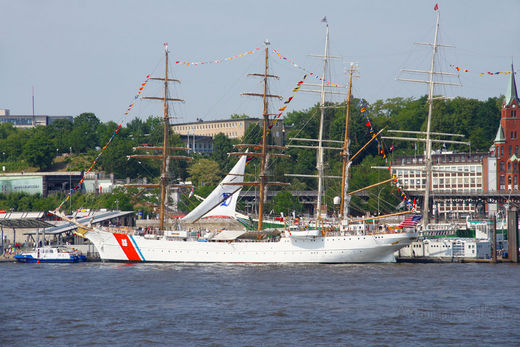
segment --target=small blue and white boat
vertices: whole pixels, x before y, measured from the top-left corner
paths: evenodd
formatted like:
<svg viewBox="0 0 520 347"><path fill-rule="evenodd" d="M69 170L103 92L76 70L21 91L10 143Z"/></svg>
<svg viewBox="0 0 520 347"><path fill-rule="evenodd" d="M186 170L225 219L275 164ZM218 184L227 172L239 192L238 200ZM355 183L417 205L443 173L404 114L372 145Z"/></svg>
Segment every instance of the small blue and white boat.
<svg viewBox="0 0 520 347"><path fill-rule="evenodd" d="M16 261L24 263L71 263L84 262L88 259L78 251L62 247L55 247L45 246L43 247L39 247L30 252L19 254L14 257Z"/></svg>

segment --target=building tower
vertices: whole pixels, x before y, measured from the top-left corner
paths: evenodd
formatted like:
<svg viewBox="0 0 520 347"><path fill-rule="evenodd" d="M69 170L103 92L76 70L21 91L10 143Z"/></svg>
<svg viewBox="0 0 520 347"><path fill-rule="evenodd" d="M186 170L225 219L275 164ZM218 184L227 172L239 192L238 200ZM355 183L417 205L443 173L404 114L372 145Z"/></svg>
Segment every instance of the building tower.
<svg viewBox="0 0 520 347"><path fill-rule="evenodd" d="M494 143L495 147L495 154L497 162L497 190L518 190L520 175L520 156L519 152L520 142L520 102L518 98L513 66L511 64L511 69L510 78L506 95L502 106L500 123Z"/></svg>

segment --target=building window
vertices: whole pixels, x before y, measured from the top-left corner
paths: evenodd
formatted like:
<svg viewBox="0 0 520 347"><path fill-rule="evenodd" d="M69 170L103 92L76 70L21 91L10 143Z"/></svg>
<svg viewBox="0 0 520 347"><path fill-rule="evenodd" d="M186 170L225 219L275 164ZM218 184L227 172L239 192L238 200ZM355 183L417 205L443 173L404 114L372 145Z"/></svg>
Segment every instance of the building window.
<svg viewBox="0 0 520 347"><path fill-rule="evenodd" d="M499 169L500 167L500 171L504 171L505 170L505 166L504 162L501 161L500 164Z"/></svg>
<svg viewBox="0 0 520 347"><path fill-rule="evenodd" d="M509 156L513 155L512 154L512 147L510 144L509 149Z"/></svg>

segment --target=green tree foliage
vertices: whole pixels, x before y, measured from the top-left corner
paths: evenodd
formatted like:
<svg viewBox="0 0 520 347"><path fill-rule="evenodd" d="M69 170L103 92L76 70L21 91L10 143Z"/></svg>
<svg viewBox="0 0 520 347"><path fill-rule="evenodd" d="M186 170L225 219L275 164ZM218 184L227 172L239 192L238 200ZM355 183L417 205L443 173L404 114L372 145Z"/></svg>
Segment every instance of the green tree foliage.
<svg viewBox="0 0 520 347"><path fill-rule="evenodd" d="M241 143L248 144L260 144L262 136L262 128L259 124L255 123L255 124L250 125L246 130L244 135L241 141Z"/></svg>
<svg viewBox="0 0 520 347"><path fill-rule="evenodd" d="M298 213L303 210L303 206L299 203L298 198L292 195L289 191L283 190L276 195L273 200L272 208L276 214L284 213L286 216L294 211Z"/></svg>
<svg viewBox="0 0 520 347"><path fill-rule="evenodd" d="M78 116L74 118L73 127L70 136L70 141L72 148L75 153L80 153L85 152L89 149L93 149L97 146L99 146L99 141L98 136L97 129L100 123L99 119L92 113L83 113Z"/></svg>
<svg viewBox="0 0 520 347"><path fill-rule="evenodd" d="M141 166L135 161L138 159L130 159L128 156L133 153L133 145L131 141L127 139L119 137L116 137L100 158L99 163L101 169L108 172L114 173L116 178L137 177L138 170ZM157 174L157 171L153 172Z"/></svg>
<svg viewBox="0 0 520 347"><path fill-rule="evenodd" d="M71 146L72 145L70 140L71 132L73 124L70 120L66 119L59 119L54 121L46 127L46 132L48 137L52 144L52 146L56 151L56 155L63 153L68 153Z"/></svg>
<svg viewBox="0 0 520 347"><path fill-rule="evenodd" d="M230 117L230 119L245 119L249 118L249 116L245 114L232 114Z"/></svg>
<svg viewBox="0 0 520 347"><path fill-rule="evenodd" d="M51 166L54 156L54 149L51 143L47 137L45 133L45 129L43 127L39 127L34 130L34 133L32 137L30 137L23 147L23 157L29 165L38 167L42 170L46 170Z"/></svg>
<svg viewBox="0 0 520 347"><path fill-rule="evenodd" d="M224 133L220 133L215 135L213 139L213 152L211 155L211 159L215 160L219 165L223 173L229 171L236 162L238 157L227 155L234 151L233 145L235 142L227 137Z"/></svg>
<svg viewBox="0 0 520 347"><path fill-rule="evenodd" d="M190 175L189 179L191 180L194 186L198 188L207 185L214 186L221 180L219 165L216 161L204 158L200 158L192 165L188 168L188 172Z"/></svg>

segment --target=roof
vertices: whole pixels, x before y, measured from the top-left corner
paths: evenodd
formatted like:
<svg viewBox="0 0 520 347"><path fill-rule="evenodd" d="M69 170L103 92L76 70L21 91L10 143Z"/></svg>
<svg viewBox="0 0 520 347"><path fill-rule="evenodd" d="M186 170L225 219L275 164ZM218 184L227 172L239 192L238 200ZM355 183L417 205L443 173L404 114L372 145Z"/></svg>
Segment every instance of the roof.
<svg viewBox="0 0 520 347"><path fill-rule="evenodd" d="M112 219L120 217L129 215L134 213L134 211L113 211L111 212L106 212L95 214L77 219L77 222L83 224L87 224L91 223L94 224L103 222ZM67 223L60 225L56 226L48 224L52 227L48 227L43 231L47 234L58 234L74 230L78 228L76 225L67 222ZM36 234L36 231L30 231L23 234L30 235Z"/></svg>
<svg viewBox="0 0 520 347"><path fill-rule="evenodd" d="M4 173L3 172L2 177L7 176L21 176L25 177L32 176L80 176L84 173L81 171L56 171L54 172L20 172Z"/></svg>
<svg viewBox="0 0 520 347"><path fill-rule="evenodd" d="M505 138L503 130L501 125L500 124L494 141L495 142L505 142L506 139Z"/></svg>
<svg viewBox="0 0 520 347"><path fill-rule="evenodd" d="M10 213L0 213L0 226L3 227L16 229L33 228L47 228L53 225L40 219L44 216L44 212L12 212Z"/></svg>
<svg viewBox="0 0 520 347"><path fill-rule="evenodd" d="M513 64L511 64L511 70L510 79L506 95L505 103L506 105L510 105L513 100L516 100L518 103L518 97L515 79L514 77L514 73Z"/></svg>

